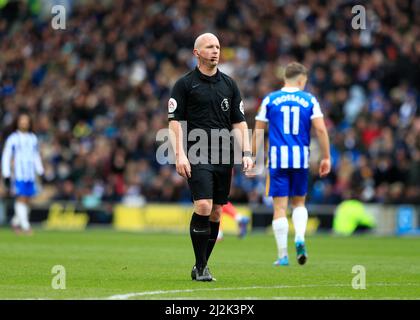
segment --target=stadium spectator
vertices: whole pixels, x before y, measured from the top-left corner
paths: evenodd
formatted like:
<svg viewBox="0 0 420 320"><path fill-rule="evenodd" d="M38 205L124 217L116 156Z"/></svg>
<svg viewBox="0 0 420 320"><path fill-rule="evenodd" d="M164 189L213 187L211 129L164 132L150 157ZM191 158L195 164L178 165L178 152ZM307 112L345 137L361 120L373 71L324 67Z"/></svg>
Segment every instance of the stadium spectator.
<svg viewBox="0 0 420 320"><path fill-rule="evenodd" d="M68 7L66 30L55 30L50 26L51 10L36 1L5 1L0 13L0 127L6 128L21 109L28 110L36 120L34 129L39 135L41 151L45 160L45 190L52 189L59 197L61 182L71 180L77 190L90 194L96 184L84 177L100 177L104 185L103 199L121 200L130 187L130 174L140 176L136 183L147 201L187 201L189 197L186 183L161 168L155 158L157 131L166 126L166 103L175 80L194 66L195 61L190 51L196 36L208 30L220 35L222 50L220 68L236 80L243 96L250 127L261 98L282 84L283 67L290 61L298 60L311 70L307 89L319 98L332 140L333 171L327 181L318 181L315 171L310 180L308 202L337 203L343 199L343 195L355 182L364 188L366 201L418 203L420 198L419 182L420 86L420 7L418 1L366 1L367 22L365 31L351 29L351 3L343 0L287 1L261 0L235 1L157 1L150 0L94 1L61 1ZM241 177L238 169L233 180L232 202L261 202L264 196L263 175L253 189ZM315 159L319 148L314 142L312 154ZM161 186L171 186L163 191Z"/></svg>

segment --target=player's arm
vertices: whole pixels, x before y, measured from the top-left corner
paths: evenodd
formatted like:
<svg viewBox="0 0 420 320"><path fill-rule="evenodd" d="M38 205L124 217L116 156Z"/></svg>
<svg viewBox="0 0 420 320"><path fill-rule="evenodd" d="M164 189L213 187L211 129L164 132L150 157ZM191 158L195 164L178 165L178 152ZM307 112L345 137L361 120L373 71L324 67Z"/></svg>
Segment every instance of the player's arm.
<svg viewBox="0 0 420 320"><path fill-rule="evenodd" d="M176 165L176 169L177 173L181 175L182 177L187 178L191 177L191 167L187 157L184 150L183 143L183 132L182 127L180 122L176 120L169 121L169 137L171 145L175 155Z"/></svg>
<svg viewBox="0 0 420 320"><path fill-rule="evenodd" d="M253 133L252 142L252 150L255 157L263 148L263 155L267 151L265 150L266 146L264 142L264 137L268 127L269 120L267 116L267 107L270 102L270 97L266 96L262 101L256 116L255 119L255 128Z"/></svg>
<svg viewBox="0 0 420 320"><path fill-rule="evenodd" d="M324 177L330 172L331 168L331 160L330 149L329 136L319 104L314 97L312 101L314 105L313 108L313 113L311 117L312 121L312 127L313 125L318 140L320 145L321 151L322 156L319 169L319 173L320 177Z"/></svg>
<svg viewBox="0 0 420 320"><path fill-rule="evenodd" d="M7 140L3 149L2 159L1 164L2 170L2 174L4 181L6 187L9 188L10 186L11 168L11 164L13 153L13 145L12 136L9 136Z"/></svg>
<svg viewBox="0 0 420 320"><path fill-rule="evenodd" d="M234 81L232 81L233 98L232 99L233 107L230 114L233 131L239 133L239 136L237 138L243 154L242 158L243 168L245 172L247 172L252 169L254 164L252 158L250 143L250 138L248 132L248 126L246 122L244 111L244 107L243 103L239 89Z"/></svg>
<svg viewBox="0 0 420 320"><path fill-rule="evenodd" d="M253 165L252 155L250 146L250 142L248 132L248 127L246 121L242 121L242 122L232 124L232 126L234 130L239 132L240 134L239 141L241 145L241 149L243 154L243 160L242 158L244 172L252 169Z"/></svg>
<svg viewBox="0 0 420 320"><path fill-rule="evenodd" d="M38 140L36 139L35 151L34 152L35 169L38 175L41 176L44 174L44 170L40 153Z"/></svg>
<svg viewBox="0 0 420 320"><path fill-rule="evenodd" d="M268 127L268 123L264 121L256 120L255 125L255 126L252 137L252 151L253 155L257 155L257 151L258 153L261 149L261 145L264 149L264 155L266 150L265 149L264 139L265 131L266 133Z"/></svg>
<svg viewBox="0 0 420 320"><path fill-rule="evenodd" d="M191 177L191 167L185 152L183 144L183 129L180 121L186 120L185 114L186 94L185 86L181 78L175 84L171 93L171 97L168 102L169 137L172 148L175 156L176 166L176 170L178 174L185 178Z"/></svg>

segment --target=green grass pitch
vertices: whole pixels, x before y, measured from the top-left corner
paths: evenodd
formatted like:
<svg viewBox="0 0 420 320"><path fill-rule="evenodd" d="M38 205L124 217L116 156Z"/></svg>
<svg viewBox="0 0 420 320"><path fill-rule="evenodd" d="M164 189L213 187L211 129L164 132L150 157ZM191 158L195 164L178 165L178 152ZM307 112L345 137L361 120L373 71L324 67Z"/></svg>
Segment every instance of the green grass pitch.
<svg viewBox="0 0 420 320"><path fill-rule="evenodd" d="M407 238L360 236L342 238L329 235L315 235L307 238L308 263L302 267L296 263L292 238L289 238L289 255L291 264L287 267L275 267L271 264L275 259L275 243L272 234L251 234L242 240L230 235L217 244L209 263L210 269L217 281L209 283L192 282L190 278L190 271L193 264L193 253L188 234L149 233L128 233L109 230L89 230L82 232L64 232L37 230L32 237L16 236L11 230L2 228L0 232L0 299L107 299L111 298L134 299L332 299L420 299L420 238ZM66 274L65 289L59 290L52 288L53 279L56 275L51 272L54 265L64 265ZM354 265L364 266L366 273L366 289L353 289L352 279L360 274L351 272Z"/></svg>

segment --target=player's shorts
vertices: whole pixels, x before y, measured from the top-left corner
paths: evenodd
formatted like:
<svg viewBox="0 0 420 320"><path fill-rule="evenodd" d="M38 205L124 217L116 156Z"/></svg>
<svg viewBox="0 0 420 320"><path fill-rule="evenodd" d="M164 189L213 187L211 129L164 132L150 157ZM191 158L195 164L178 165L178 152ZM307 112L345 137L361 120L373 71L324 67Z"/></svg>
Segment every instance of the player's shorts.
<svg viewBox="0 0 420 320"><path fill-rule="evenodd" d="M188 183L192 194L193 201L203 199L213 199L213 203L222 205L227 203L230 190L232 174L232 165L206 165L200 164L198 165L191 165L191 178L188 179Z"/></svg>
<svg viewBox="0 0 420 320"><path fill-rule="evenodd" d="M282 197L287 196L291 197L296 196L303 196L307 194L308 184L308 177L309 173L308 169L270 169L267 183L268 189L268 196L277 197Z"/></svg>
<svg viewBox="0 0 420 320"><path fill-rule="evenodd" d="M15 195L18 196L32 197L33 196L36 194L36 187L34 182L32 181L15 181Z"/></svg>

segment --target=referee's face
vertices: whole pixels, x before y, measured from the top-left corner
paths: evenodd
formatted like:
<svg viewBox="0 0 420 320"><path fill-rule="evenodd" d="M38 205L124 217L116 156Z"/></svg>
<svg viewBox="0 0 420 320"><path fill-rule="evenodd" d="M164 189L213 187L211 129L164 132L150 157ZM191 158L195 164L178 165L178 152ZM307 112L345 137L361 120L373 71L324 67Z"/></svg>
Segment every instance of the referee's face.
<svg viewBox="0 0 420 320"><path fill-rule="evenodd" d="M218 65L220 54L220 45L218 39L214 36L207 36L202 39L199 48L194 50L198 58L201 66L202 65L212 68Z"/></svg>

